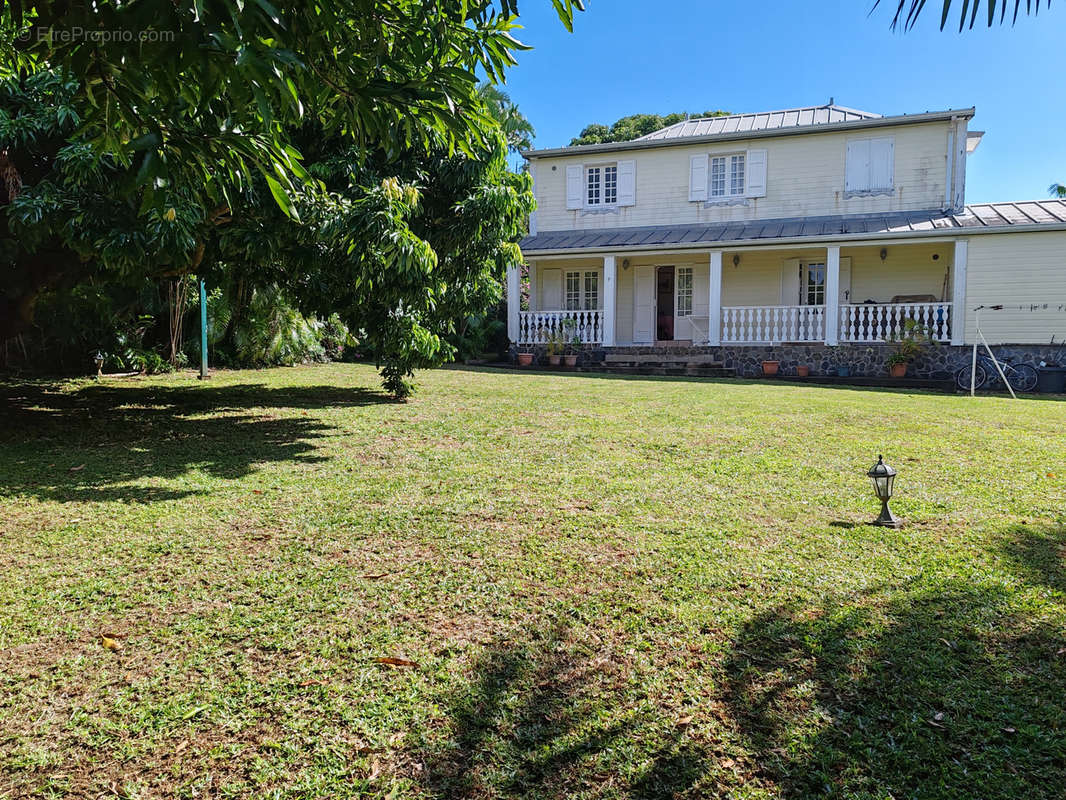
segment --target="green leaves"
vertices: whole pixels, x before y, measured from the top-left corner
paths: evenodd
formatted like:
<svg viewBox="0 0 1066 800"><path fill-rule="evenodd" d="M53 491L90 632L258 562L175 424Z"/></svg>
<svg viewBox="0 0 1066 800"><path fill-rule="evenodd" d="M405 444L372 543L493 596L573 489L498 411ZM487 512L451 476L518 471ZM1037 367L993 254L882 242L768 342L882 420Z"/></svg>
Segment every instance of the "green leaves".
<svg viewBox="0 0 1066 800"><path fill-rule="evenodd" d="M891 25L893 30L900 26L905 32L912 29L917 22L926 4L926 0L896 0L897 4ZM973 29L981 6L981 0L962 0L958 28L960 33L966 28ZM1000 24L1004 24L1010 0L984 0L988 27L992 27L996 22L996 13L998 7ZM1024 0L1024 14L1036 16L1039 12L1042 0ZM940 24L941 31L945 28L951 12L952 0L943 0ZM1015 24L1022 9L1022 0L1014 0L1011 24ZM871 10L876 9L882 0L875 0ZM1050 9L1051 0L1045 0L1045 7Z"/></svg>

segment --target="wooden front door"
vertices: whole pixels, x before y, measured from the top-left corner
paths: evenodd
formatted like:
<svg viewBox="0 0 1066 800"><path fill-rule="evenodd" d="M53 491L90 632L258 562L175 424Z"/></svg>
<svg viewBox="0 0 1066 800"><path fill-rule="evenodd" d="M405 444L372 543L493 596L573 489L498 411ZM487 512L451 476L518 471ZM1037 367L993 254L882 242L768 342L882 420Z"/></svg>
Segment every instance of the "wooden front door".
<svg viewBox="0 0 1066 800"><path fill-rule="evenodd" d="M674 328L675 314L674 310L675 280L674 266L659 266L657 270L656 290L657 310L656 337L658 341L672 341L674 337Z"/></svg>

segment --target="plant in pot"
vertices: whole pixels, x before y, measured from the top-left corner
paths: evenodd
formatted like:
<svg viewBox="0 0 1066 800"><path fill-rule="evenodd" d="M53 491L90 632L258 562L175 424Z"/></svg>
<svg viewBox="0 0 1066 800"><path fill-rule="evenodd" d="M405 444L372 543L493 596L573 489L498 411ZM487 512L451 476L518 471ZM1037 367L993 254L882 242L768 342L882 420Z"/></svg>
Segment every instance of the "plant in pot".
<svg viewBox="0 0 1066 800"><path fill-rule="evenodd" d="M912 362L922 353L924 346L930 339L927 329L915 320L908 319L904 321L902 329L890 339L894 344L893 351L886 360L891 377L898 378L905 377L908 365Z"/></svg>
<svg viewBox="0 0 1066 800"><path fill-rule="evenodd" d="M773 376L777 375L780 367L780 362L776 360L764 360L762 363L762 371L765 376Z"/></svg>
<svg viewBox="0 0 1066 800"><path fill-rule="evenodd" d="M810 373L810 366L806 364L797 365L797 377L808 377Z"/></svg>
<svg viewBox="0 0 1066 800"><path fill-rule="evenodd" d="M557 330L551 333L547 341L547 353L550 366L559 366L560 364L565 341L561 332Z"/></svg>
<svg viewBox="0 0 1066 800"><path fill-rule="evenodd" d="M523 367L530 366L533 360L533 353L529 352L521 352L517 354L517 361L518 365Z"/></svg>
<svg viewBox="0 0 1066 800"><path fill-rule="evenodd" d="M575 335L570 341L570 346L568 352L564 355L563 360L566 367L577 367L578 351L582 343L579 337Z"/></svg>

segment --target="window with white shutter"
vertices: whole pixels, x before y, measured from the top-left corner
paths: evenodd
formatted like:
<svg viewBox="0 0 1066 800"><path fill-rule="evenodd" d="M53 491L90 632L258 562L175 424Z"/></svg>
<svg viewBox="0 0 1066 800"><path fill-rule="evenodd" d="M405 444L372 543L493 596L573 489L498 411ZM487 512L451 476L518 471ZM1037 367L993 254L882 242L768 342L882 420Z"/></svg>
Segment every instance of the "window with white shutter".
<svg viewBox="0 0 1066 800"><path fill-rule="evenodd" d="M848 140L846 154L845 191L849 193L891 193L894 186L894 137L881 137L865 139Z"/></svg>
<svg viewBox="0 0 1066 800"><path fill-rule="evenodd" d="M707 200L708 184L708 154L690 156L690 184L689 201L703 201Z"/></svg>

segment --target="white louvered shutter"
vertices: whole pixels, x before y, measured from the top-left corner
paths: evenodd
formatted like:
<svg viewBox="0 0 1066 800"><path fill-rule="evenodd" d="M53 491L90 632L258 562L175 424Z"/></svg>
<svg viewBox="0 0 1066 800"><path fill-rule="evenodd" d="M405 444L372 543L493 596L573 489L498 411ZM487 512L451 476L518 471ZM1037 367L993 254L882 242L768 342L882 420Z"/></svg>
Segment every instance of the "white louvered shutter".
<svg viewBox="0 0 1066 800"><path fill-rule="evenodd" d="M870 139L848 141L847 145L845 187L845 191L863 191L869 189Z"/></svg>
<svg viewBox="0 0 1066 800"><path fill-rule="evenodd" d="M708 154L694 155L690 157L690 180L689 201L706 201L708 189Z"/></svg>
<svg viewBox="0 0 1066 800"><path fill-rule="evenodd" d="M781 305L797 305L800 301L800 259L785 259L782 263L781 296Z"/></svg>
<svg viewBox="0 0 1066 800"><path fill-rule="evenodd" d="M894 171L894 142L892 137L869 139L870 151L869 159L870 167L869 188L874 190L891 189L894 185L893 175Z"/></svg>
<svg viewBox="0 0 1066 800"><path fill-rule="evenodd" d="M635 160L624 160L617 163L618 192L617 203L620 206L631 206L635 205Z"/></svg>
<svg viewBox="0 0 1066 800"><path fill-rule="evenodd" d="M566 206L567 210L581 209L582 205L582 196L584 172L583 165L570 165L566 167Z"/></svg>
<svg viewBox="0 0 1066 800"><path fill-rule="evenodd" d="M750 197L762 197L766 195L767 170L767 150L763 149L747 150L747 188L746 195Z"/></svg>
<svg viewBox="0 0 1066 800"><path fill-rule="evenodd" d="M840 257L839 262L839 303L844 304L852 302L851 297L851 289L852 261L851 257Z"/></svg>

